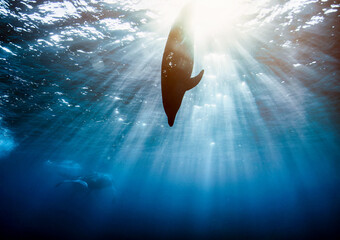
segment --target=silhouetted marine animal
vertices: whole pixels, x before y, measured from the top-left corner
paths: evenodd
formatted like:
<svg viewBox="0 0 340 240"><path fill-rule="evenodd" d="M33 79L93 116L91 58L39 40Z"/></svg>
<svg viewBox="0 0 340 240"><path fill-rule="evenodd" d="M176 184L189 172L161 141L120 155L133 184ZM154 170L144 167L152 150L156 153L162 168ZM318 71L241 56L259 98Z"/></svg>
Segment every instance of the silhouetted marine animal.
<svg viewBox="0 0 340 240"><path fill-rule="evenodd" d="M94 173L90 175L77 177L73 179L65 180L57 184L56 187L60 186L61 184L68 183L79 184L88 190L97 190L106 188L111 187L114 192L116 192L112 178L109 175L101 173Z"/></svg>
<svg viewBox="0 0 340 240"><path fill-rule="evenodd" d="M191 78L193 67L194 52L192 31L190 27L191 12L192 4L187 4L182 10L172 27L168 37L163 56L161 75L161 80L162 96L164 109L168 118L168 122L169 126L173 126L176 115L181 105L185 92L191 89L197 85L203 77L204 71L203 69L196 77Z"/></svg>

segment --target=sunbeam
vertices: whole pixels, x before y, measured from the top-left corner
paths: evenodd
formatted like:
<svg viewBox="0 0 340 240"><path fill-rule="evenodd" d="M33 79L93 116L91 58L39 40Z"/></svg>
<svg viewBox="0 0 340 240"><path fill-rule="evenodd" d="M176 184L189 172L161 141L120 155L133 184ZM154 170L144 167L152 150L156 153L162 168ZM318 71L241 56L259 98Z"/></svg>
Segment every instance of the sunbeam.
<svg viewBox="0 0 340 240"><path fill-rule="evenodd" d="M47 238L137 238L142 236L159 239L183 236L190 238L307 238L318 236L331 239L338 231L339 193L339 114L340 110L339 67L339 2L327 0L239 0L201 0L193 1L144 0L38 1L24 0L20 1L0 1L0 204L3 208L0 216L0 233L15 239L43 236ZM203 68L205 73L197 86L186 91L177 114L175 124L170 129L162 100L162 59L170 32L183 7L192 3L191 30L182 29L193 40L191 45L178 52L193 48L189 69L193 66L192 76L197 76ZM95 192L89 185L99 179ZM101 187L100 179L109 180Z"/></svg>

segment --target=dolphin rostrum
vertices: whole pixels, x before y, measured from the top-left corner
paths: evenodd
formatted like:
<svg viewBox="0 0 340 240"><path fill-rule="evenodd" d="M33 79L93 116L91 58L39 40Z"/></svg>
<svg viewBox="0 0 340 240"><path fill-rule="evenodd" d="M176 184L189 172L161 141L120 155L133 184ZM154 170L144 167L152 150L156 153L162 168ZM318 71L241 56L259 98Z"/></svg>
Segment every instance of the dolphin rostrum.
<svg viewBox="0 0 340 240"><path fill-rule="evenodd" d="M190 26L191 4L187 4L182 10L172 27L168 37L163 56L161 75L161 82L163 105L165 111L168 118L168 123L170 127L173 126L176 115L181 105L185 92L195 87L203 77L204 71L203 69L197 76L191 78L192 70L193 70L194 56L193 35Z"/></svg>

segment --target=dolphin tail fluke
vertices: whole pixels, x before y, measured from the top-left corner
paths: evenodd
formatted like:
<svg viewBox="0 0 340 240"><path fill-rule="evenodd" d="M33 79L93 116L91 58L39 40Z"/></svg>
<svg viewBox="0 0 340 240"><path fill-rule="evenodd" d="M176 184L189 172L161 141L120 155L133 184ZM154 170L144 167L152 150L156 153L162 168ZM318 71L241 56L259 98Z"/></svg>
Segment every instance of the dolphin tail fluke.
<svg viewBox="0 0 340 240"><path fill-rule="evenodd" d="M198 84L201 80L203 76L204 72L204 70L202 70L198 75L190 79L187 83L186 87L186 91L187 91L193 88L198 85Z"/></svg>

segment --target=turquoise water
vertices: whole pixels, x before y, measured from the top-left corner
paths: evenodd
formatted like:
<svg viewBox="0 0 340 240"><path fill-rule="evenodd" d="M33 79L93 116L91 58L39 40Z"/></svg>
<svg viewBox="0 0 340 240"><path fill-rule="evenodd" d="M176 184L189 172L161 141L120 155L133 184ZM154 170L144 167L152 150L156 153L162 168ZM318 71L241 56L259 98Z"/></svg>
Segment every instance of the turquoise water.
<svg viewBox="0 0 340 240"><path fill-rule="evenodd" d="M183 1L25 1L0 1L0 235L13 239L26 237L107 239L117 237L171 238L175 237L239 239L250 238L305 238L316 236L325 239L335 239L339 234L337 228L339 217L339 57L339 3L335 1L302 0L298 1L239 1L239 5L226 1L198 2L195 21L195 62L193 76L204 68L205 74L200 84L185 95L174 126L170 129L163 109L160 83L162 55L171 25L184 4ZM93 176L109 179L110 183L97 189L86 189L79 181L86 180ZM78 181L57 185L65 180Z"/></svg>

